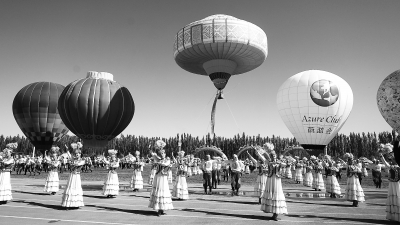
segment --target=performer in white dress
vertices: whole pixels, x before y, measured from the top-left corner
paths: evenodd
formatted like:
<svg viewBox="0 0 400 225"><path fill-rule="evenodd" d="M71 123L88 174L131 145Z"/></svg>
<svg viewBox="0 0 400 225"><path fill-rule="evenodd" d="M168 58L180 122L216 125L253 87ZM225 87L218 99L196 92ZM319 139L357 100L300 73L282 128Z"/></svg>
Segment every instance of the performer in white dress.
<svg viewBox="0 0 400 225"><path fill-rule="evenodd" d="M329 193L331 198L335 198L341 194L341 191L340 186L337 180L336 175L339 169L336 166L329 155L325 155L325 160L323 163L323 165L326 169L327 175L326 192Z"/></svg>
<svg viewBox="0 0 400 225"><path fill-rule="evenodd" d="M175 197L181 200L185 200L189 199L188 187L187 184L186 180L187 172L187 164L186 159L184 156L185 152L181 150L178 154L177 159L174 159L177 170L176 179L173 188L173 197Z"/></svg>
<svg viewBox="0 0 400 225"><path fill-rule="evenodd" d="M382 162L385 164L386 168L389 168L389 185L387 198L386 203L386 217L388 220L400 222L400 169L399 165L400 161L400 150L399 141L395 141L393 148L391 144L387 144L381 147L381 154L380 154ZM389 162L386 161L382 153L386 154Z"/></svg>
<svg viewBox="0 0 400 225"><path fill-rule="evenodd" d="M320 191L323 189L325 189L325 186L322 174L323 169L324 169L322 165L322 161L314 157L313 160L313 167L315 175L314 175L312 188L316 190L314 191Z"/></svg>
<svg viewBox="0 0 400 225"><path fill-rule="evenodd" d="M119 168L119 160L116 156L117 152L117 150L113 149L107 150L110 157L110 161L106 159L104 160L108 167L109 172L106 181L104 182L103 189L103 195L107 197L108 198L112 198L116 197L119 193L119 182L118 175L116 171L117 168Z"/></svg>
<svg viewBox="0 0 400 225"><path fill-rule="evenodd" d="M308 160L307 159L306 157L307 162L306 160L306 162L304 166L304 167L306 170L305 177L304 175L303 185L308 187L312 187L313 181L313 173L312 175L313 166L312 162Z"/></svg>
<svg viewBox="0 0 400 225"><path fill-rule="evenodd" d="M83 193L80 174L82 166L86 163L81 157L81 151L82 145L79 141L78 143L72 143L71 146L73 150L75 155L74 159L72 159L71 164L71 173L66 187L63 193L61 205L67 209L70 208L78 208L84 206L83 199Z"/></svg>
<svg viewBox="0 0 400 225"><path fill-rule="evenodd" d="M297 184L301 184L303 181L303 175L302 173L304 165L302 160L300 160L299 156L295 156L296 160L295 165L294 163L295 167L295 180Z"/></svg>
<svg viewBox="0 0 400 225"><path fill-rule="evenodd" d="M173 209L171 194L169 189L168 176L168 172L171 168L170 165L171 161L166 158L166 154L164 148L166 144L161 140L156 141L156 146L159 150L160 159L156 163L157 170L152 187L150 194L149 206L147 207L157 210L157 216L165 215L164 211Z"/></svg>
<svg viewBox="0 0 400 225"><path fill-rule="evenodd" d="M257 150L258 149L257 147L256 153L259 159L259 161L255 160L247 151L247 153L250 159L256 167L258 169L258 173L256 182L254 188L254 196L258 197L259 199L259 204L261 204L261 199L264 193L268 176L268 166L266 162L266 159L260 154L260 150Z"/></svg>
<svg viewBox="0 0 400 225"><path fill-rule="evenodd" d="M281 181L280 170L286 166L282 161L276 159L276 154L274 150L274 145L271 143L267 143L263 146L266 151L264 155L267 161L268 167L268 177L265 190L261 202L261 210L267 213L273 213L272 219L276 221L278 220L278 214L287 214L287 208L284 194Z"/></svg>
<svg viewBox="0 0 400 225"><path fill-rule="evenodd" d="M51 195L55 195L59 190L59 184L58 167L59 167L61 163L58 157L59 153L59 147L53 146L50 150L50 156L45 155L45 160L47 163L49 171L47 178L45 183L44 192L50 193Z"/></svg>
<svg viewBox="0 0 400 225"><path fill-rule="evenodd" d="M143 189L143 182L142 173L144 165L144 163L142 159L140 157L140 153L141 152L137 151L135 153L135 159L133 163L133 173L130 184L133 189L133 191L138 191L141 189Z"/></svg>
<svg viewBox="0 0 400 225"><path fill-rule="evenodd" d="M347 163L343 161L342 162L343 164L347 166L347 180L346 193L345 191L346 196L346 200L349 201L353 202L353 207L358 207L359 202L364 202L365 200L364 196L365 196L362 188L360 184L358 174L361 173L361 166L356 163L352 154L347 152L344 156L345 159L347 159Z"/></svg>
<svg viewBox="0 0 400 225"><path fill-rule="evenodd" d="M151 171L149 176L149 180L148 184L151 185L153 184L153 181L155 177L155 175L157 171L157 163L160 158L157 155L157 153L155 153L152 151L150 151L151 159L150 157Z"/></svg>
<svg viewBox="0 0 400 225"><path fill-rule="evenodd" d="M15 162L13 157L12 156L12 152L18 147L18 143L11 143L7 144L5 149L3 150L2 155L0 158L0 206L1 204L5 204L9 201L12 200L11 183L10 175L12 167Z"/></svg>

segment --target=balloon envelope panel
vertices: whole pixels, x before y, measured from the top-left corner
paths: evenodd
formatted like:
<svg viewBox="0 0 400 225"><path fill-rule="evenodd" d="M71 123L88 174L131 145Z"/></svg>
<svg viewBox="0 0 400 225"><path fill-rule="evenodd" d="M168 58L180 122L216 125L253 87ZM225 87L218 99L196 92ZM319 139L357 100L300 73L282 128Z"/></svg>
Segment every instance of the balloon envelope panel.
<svg viewBox="0 0 400 225"><path fill-rule="evenodd" d="M377 102L378 108L383 117L390 126L398 132L400 132L400 101L399 103L400 95L400 70L397 70L385 78L382 82L377 92Z"/></svg>
<svg viewBox="0 0 400 225"><path fill-rule="evenodd" d="M128 89L116 82L105 79L99 79L85 78L73 82L66 87L60 97L59 108L61 117L69 129L77 136L84 140L85 147L97 148L101 148L106 146L109 140L111 140L121 133L129 124L133 118L135 107L132 97Z"/></svg>
<svg viewBox="0 0 400 225"><path fill-rule="evenodd" d="M318 148L322 148L329 143L342 127L350 114L353 104L353 93L348 83L338 76L328 72L317 70L308 70L295 75L286 80L279 89L277 96L277 103L279 114L287 127L301 144L306 148L310 145Z"/></svg>
<svg viewBox="0 0 400 225"><path fill-rule="evenodd" d="M37 149L48 150L69 131L63 122L58 111L58 99L64 89L64 86L55 83L47 82L35 82L24 87L18 92L14 99L12 107L15 120L25 135Z"/></svg>

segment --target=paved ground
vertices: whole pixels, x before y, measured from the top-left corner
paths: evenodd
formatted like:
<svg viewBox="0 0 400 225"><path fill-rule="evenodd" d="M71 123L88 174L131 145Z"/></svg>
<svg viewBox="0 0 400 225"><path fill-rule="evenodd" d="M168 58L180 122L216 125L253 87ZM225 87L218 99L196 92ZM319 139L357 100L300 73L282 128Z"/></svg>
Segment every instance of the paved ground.
<svg viewBox="0 0 400 225"><path fill-rule="evenodd" d="M85 206L79 209L67 211L60 207L62 190L54 197L42 192L44 180L24 178L12 178L13 190L13 201L5 205L0 205L0 224L55 224L59 225L66 224L113 224L117 225L134 224L263 224L315 224L396 224L385 219L385 204L387 189L380 190L365 188L365 192L367 201L356 208L351 207L351 203L341 199L296 197L301 194L314 193L303 186L285 188L284 190L287 195L287 201L289 214L281 217L281 221L277 222L269 220L271 215L261 212L256 198L250 197L252 186L243 186L243 196L229 196L229 185L221 185L213 195L202 195L201 184L190 184L191 195L188 201L173 201L175 209L167 212L165 216L157 217L154 211L147 207L149 199L149 192L143 191L136 193L129 190L122 190L116 199L110 199L102 197L100 191L102 182L96 181L83 181ZM65 185L66 181L61 181L61 186Z"/></svg>

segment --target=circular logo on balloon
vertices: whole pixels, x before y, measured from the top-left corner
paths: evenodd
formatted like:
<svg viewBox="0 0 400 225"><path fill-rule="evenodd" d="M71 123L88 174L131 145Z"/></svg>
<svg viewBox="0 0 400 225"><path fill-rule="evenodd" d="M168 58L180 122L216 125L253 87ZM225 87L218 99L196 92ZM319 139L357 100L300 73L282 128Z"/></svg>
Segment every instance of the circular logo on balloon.
<svg viewBox="0 0 400 225"><path fill-rule="evenodd" d="M311 85L310 92L310 96L314 103L322 107L327 107L334 104L338 99L339 95L339 91L337 85L332 82L328 80L319 80L315 82Z"/></svg>

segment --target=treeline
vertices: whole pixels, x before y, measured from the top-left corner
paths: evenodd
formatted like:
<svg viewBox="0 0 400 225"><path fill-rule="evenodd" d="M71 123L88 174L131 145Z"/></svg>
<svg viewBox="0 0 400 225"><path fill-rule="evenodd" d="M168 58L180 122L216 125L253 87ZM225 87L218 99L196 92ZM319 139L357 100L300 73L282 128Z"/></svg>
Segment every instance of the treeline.
<svg viewBox="0 0 400 225"><path fill-rule="evenodd" d="M275 146L277 154L282 153L285 147L299 145L295 138L284 138L277 136L268 137L254 136L249 136L244 133L242 135L238 134L232 138L218 137L211 137L210 134L204 137L194 137L189 134L179 134L174 137L167 138L155 137L147 137L131 135L123 135L109 142L108 146L100 152L90 149L84 147L83 154L89 156L106 153L106 149L117 149L119 152L119 156L123 156L129 153L134 154L135 151L139 151L142 155L148 155L149 151L154 149L154 145L157 140L161 139L167 143L165 149L168 157L174 152L175 156L178 149L178 143L181 139L181 148L188 154L192 154L196 148L203 146L216 146L222 149L225 154L230 158L237 152L240 147L247 145L261 145L267 142L272 142ZM339 157L343 156L347 151L358 157L364 156L368 158L377 156L376 152L380 143L392 143L397 134L393 131L391 132L382 132L377 134L373 133L351 133L347 135L342 134L336 135L327 147L328 154L332 156ZM18 135L13 137L0 135L0 146L3 150L6 144L12 142L18 142L18 148L15 153L29 154L32 155L33 147L29 141L23 136ZM71 143L79 141L78 137L66 135L57 143L63 153L66 151L65 145L70 146ZM40 150L35 154L41 154L44 150Z"/></svg>

